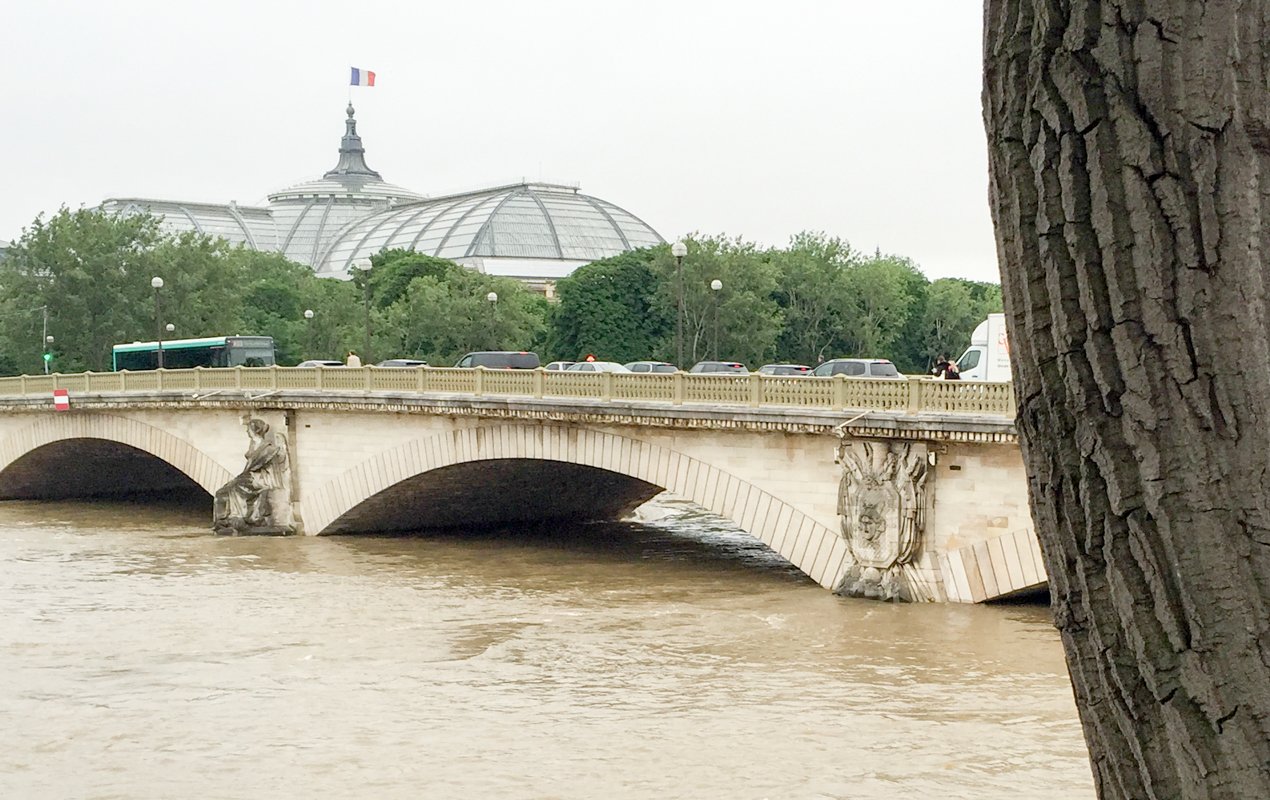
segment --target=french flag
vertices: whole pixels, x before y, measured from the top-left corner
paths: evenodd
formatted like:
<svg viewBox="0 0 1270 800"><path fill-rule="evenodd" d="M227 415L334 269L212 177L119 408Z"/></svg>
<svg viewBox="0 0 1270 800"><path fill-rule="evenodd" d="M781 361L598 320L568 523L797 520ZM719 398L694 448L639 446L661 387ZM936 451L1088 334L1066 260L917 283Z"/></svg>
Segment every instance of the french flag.
<svg viewBox="0 0 1270 800"><path fill-rule="evenodd" d="M375 84L375 72L355 68L351 68L351 78L350 85L355 86L366 86L373 87Z"/></svg>

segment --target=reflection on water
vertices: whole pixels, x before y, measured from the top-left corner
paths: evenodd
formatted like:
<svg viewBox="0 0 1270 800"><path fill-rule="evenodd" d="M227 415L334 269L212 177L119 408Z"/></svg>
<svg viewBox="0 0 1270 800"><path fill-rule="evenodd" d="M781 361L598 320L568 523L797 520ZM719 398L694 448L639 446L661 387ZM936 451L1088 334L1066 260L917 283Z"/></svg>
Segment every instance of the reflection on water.
<svg viewBox="0 0 1270 800"><path fill-rule="evenodd" d="M206 507L0 503L0 675L0 795L7 797L198 797L806 798L881 798L918 794L952 798L1092 798L1089 770L1057 638L1044 607L904 606L835 598L753 540L678 502L662 499L642 510L644 522L405 537L220 538L207 535Z"/></svg>

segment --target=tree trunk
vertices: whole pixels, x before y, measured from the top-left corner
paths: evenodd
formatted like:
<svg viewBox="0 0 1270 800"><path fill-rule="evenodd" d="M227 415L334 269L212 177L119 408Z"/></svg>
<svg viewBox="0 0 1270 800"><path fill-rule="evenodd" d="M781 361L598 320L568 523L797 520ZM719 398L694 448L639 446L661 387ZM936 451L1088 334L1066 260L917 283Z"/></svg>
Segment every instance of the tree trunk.
<svg viewBox="0 0 1270 800"><path fill-rule="evenodd" d="M1270 240L1270 97L1270 4L1263 0L986 0L984 111L990 153L990 186L1032 509L1050 577L1052 595L1099 794L1105 798L1270 798L1270 382L1270 338L1265 257Z"/></svg>

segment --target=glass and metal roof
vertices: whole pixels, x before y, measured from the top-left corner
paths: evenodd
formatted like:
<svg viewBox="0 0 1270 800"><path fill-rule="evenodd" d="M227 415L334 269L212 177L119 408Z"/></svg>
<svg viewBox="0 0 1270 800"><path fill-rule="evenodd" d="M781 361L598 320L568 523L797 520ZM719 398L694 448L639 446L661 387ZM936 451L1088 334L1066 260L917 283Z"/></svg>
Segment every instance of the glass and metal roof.
<svg viewBox="0 0 1270 800"><path fill-rule="evenodd" d="M453 260L484 258L543 259L584 263L638 248L657 245L665 241L652 228L631 213L611 203L579 192L577 187L542 183L521 183L427 200L376 213L343 230L314 265L319 275L345 276L350 268L365 266L373 255L386 248L402 248Z"/></svg>
<svg viewBox="0 0 1270 800"><path fill-rule="evenodd" d="M350 268L368 265L371 256L386 248L403 248L459 261L486 272L550 279L566 275L582 264L629 250L663 243L663 238L639 218L612 203L581 193L576 186L525 182L432 198L386 182L366 164L364 150L350 103L336 166L319 177L269 194L267 207L134 198L111 198L102 203L101 209L123 213L147 212L162 216L166 230L194 231L258 250L279 252L325 276L346 278Z"/></svg>
<svg viewBox="0 0 1270 800"><path fill-rule="evenodd" d="M135 198L110 198L99 207L106 212L127 214L148 213L162 217L167 230L180 233L190 231L223 238L235 245L241 244L253 249L270 251L279 249L279 241L275 224L270 209L261 207L239 206L235 203L218 204Z"/></svg>

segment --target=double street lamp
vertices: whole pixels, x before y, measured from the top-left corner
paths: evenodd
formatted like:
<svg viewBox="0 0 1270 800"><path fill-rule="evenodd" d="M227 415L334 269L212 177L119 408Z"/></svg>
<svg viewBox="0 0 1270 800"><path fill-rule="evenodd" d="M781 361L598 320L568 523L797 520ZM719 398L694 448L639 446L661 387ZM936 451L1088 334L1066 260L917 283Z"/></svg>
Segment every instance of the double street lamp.
<svg viewBox="0 0 1270 800"><path fill-rule="evenodd" d="M676 279L677 301L676 330L676 365L679 369L683 369L684 361L683 325L685 309L683 271L682 273L683 258L687 255L688 249L685 243L681 240L671 245L671 252L676 261Z"/></svg>

